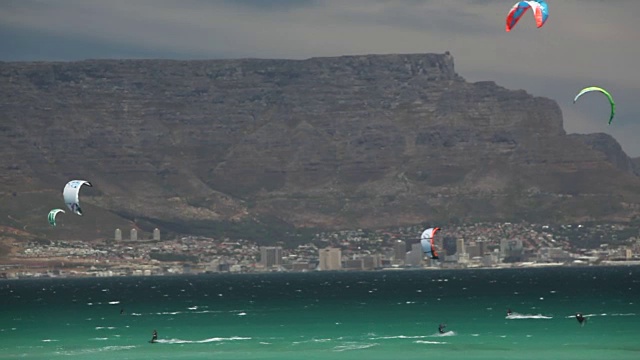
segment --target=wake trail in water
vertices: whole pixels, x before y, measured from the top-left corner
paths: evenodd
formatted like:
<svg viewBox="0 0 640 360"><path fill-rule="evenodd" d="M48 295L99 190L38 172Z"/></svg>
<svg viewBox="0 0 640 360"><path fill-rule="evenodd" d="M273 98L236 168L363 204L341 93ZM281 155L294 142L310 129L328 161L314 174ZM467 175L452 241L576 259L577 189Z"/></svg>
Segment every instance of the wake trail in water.
<svg viewBox="0 0 640 360"><path fill-rule="evenodd" d="M446 337L455 336L458 334L454 331L446 331L448 332L440 333L435 333L431 335L426 336L428 337Z"/></svg>
<svg viewBox="0 0 640 360"><path fill-rule="evenodd" d="M612 314L606 313L601 313L599 314L584 314L582 315L586 318L593 317L609 317L607 316L617 317L638 316L636 313L610 313ZM566 318L575 318L576 316L577 315L574 314L566 316Z"/></svg>
<svg viewBox="0 0 640 360"><path fill-rule="evenodd" d="M526 314L512 313L511 315L507 315L505 318L510 320L529 319L552 319L553 317L540 314Z"/></svg>
<svg viewBox="0 0 640 360"><path fill-rule="evenodd" d="M108 346L96 348L84 349L79 350L59 351L53 353L59 355L72 356L90 354L94 353L107 352L130 350L136 348L136 346L128 345L130 346Z"/></svg>
<svg viewBox="0 0 640 360"><path fill-rule="evenodd" d="M199 344L215 342L233 341L246 340L251 340L251 337L232 337L228 338L214 337L213 338L209 338L201 340L194 340L172 339L159 339L155 341L155 343L166 344Z"/></svg>
<svg viewBox="0 0 640 360"><path fill-rule="evenodd" d="M346 343L346 344L335 346L332 351L338 352L367 349L368 348L379 345L380 344L374 343Z"/></svg>

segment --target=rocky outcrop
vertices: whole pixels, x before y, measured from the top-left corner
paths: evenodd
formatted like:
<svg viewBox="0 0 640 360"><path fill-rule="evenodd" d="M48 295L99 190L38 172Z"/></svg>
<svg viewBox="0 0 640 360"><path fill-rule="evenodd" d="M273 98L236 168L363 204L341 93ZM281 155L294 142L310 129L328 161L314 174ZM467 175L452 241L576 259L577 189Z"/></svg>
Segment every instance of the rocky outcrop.
<svg viewBox="0 0 640 360"><path fill-rule="evenodd" d="M595 150L603 154L608 162L609 162L621 171L628 172L640 176L640 169L634 162L634 160L628 157L618 142L614 138L607 134L603 133L597 133L593 134L571 134L570 136L581 141L591 149Z"/></svg>
<svg viewBox="0 0 640 360"><path fill-rule="evenodd" d="M631 158L631 161L635 169L637 174L640 174L640 157L635 157L637 158Z"/></svg>
<svg viewBox="0 0 640 360"><path fill-rule="evenodd" d="M252 59L195 61L139 60L102 60L62 63L0 63L0 147L3 155L0 159L0 210L15 219L11 221L51 236L109 236L115 226L161 226L172 231L211 231L222 221L269 216L292 225L334 228L400 225L428 221L524 219L546 221L581 219L625 219L636 214L640 181L625 164L625 155L614 140L564 134L561 110L554 101L501 87L492 82L468 83L455 72L451 54L376 55L315 58L301 61ZM42 220L50 207L62 205L60 193L65 182L75 177L90 180L95 187L82 190L86 217L67 216L65 229L48 230Z"/></svg>

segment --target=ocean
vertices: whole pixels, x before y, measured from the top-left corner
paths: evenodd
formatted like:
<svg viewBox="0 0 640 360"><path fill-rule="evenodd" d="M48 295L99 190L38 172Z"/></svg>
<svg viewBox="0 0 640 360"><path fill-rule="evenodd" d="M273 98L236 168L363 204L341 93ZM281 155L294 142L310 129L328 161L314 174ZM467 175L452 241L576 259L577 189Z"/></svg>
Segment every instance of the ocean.
<svg viewBox="0 0 640 360"><path fill-rule="evenodd" d="M189 276L6 280L0 281L0 358L57 359L423 359L640 359L640 267L615 267L431 270L193 275ZM588 319L582 327L575 319L575 312L582 312ZM158 342L149 343L154 328L158 333ZM445 334L437 332L440 323L446 324ZM506 309L514 313L507 317Z"/></svg>

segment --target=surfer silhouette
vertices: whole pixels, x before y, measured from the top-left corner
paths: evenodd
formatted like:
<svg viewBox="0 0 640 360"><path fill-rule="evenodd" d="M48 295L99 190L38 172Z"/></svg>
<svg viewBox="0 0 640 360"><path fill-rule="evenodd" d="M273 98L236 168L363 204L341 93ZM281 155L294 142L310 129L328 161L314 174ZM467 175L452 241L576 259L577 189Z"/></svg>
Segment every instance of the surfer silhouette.
<svg viewBox="0 0 640 360"><path fill-rule="evenodd" d="M576 313L576 315L575 316L577 321L583 326L587 319L580 313Z"/></svg>
<svg viewBox="0 0 640 360"><path fill-rule="evenodd" d="M124 309L122 308L121 307L120 312L121 315L124 314Z"/></svg>
<svg viewBox="0 0 640 360"><path fill-rule="evenodd" d="M152 338L150 342L153 343L155 343L157 340L158 335L156 330L154 329L152 334Z"/></svg>
<svg viewBox="0 0 640 360"><path fill-rule="evenodd" d="M508 316L512 315L512 311L509 307L509 309L507 309L507 316Z"/></svg>
<svg viewBox="0 0 640 360"><path fill-rule="evenodd" d="M439 326L438 330L440 334L444 334L445 332L446 324L439 324Z"/></svg>

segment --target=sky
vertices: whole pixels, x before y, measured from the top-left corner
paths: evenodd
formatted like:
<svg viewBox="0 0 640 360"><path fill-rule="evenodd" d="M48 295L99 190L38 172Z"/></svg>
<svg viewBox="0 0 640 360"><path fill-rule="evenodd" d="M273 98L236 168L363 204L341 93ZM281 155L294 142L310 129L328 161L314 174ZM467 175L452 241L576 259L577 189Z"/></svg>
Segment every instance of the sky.
<svg viewBox="0 0 640 360"><path fill-rule="evenodd" d="M443 53L449 50L454 57L457 72L468 81L493 81L509 89L523 89L532 94L556 100L562 108L566 133L607 133L614 137L629 156L640 157L640 100L640 73L635 66L640 60L640 26L635 25L640 9L640 0L548 0L550 17L542 28L537 28L529 11L510 33L505 32L505 15L517 1L511 0L91 0L1 0L0 5L0 61L66 61L110 58L221 59L248 58L306 59L312 57L371 54L408 53ZM585 86L600 86L610 90L616 102L617 112L611 125L607 125L610 107L603 94L586 94L575 105L572 98Z"/></svg>

